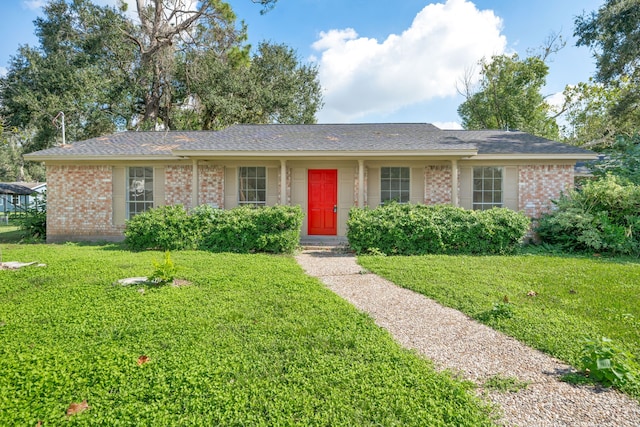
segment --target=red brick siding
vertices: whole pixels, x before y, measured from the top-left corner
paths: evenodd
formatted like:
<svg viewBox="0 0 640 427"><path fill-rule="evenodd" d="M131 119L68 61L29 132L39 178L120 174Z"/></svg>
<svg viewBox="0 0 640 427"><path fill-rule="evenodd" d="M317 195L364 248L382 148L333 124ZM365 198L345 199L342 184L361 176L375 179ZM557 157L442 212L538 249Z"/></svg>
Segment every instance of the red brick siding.
<svg viewBox="0 0 640 427"><path fill-rule="evenodd" d="M204 165L199 165L199 204L209 204L224 209L224 166Z"/></svg>
<svg viewBox="0 0 640 427"><path fill-rule="evenodd" d="M541 214L548 212L551 206L551 200L559 197L561 193L573 188L574 182L574 169L573 165L523 165L519 167L519 210L524 211L526 215L532 218L539 218Z"/></svg>
<svg viewBox="0 0 640 427"><path fill-rule="evenodd" d="M107 239L121 237L124 226L113 226L112 215L112 167L103 165L97 166L61 166L51 165L46 167L47 179L47 240L51 242L70 240L97 240L101 238Z"/></svg>
<svg viewBox="0 0 640 427"><path fill-rule="evenodd" d="M450 166L437 166L434 165L425 167L425 186L424 203L428 205L437 204L448 204L452 203L451 191L452 175L452 170Z"/></svg>
<svg viewBox="0 0 640 427"><path fill-rule="evenodd" d="M168 165L165 169L165 205L175 205L180 204L188 209L191 207L192 195L192 187L193 165Z"/></svg>

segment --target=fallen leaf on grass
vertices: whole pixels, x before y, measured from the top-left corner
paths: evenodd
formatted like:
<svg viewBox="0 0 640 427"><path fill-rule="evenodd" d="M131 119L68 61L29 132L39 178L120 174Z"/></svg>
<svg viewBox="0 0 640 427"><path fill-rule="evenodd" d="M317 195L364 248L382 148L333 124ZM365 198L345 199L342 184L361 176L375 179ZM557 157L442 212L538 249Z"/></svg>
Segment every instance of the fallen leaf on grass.
<svg viewBox="0 0 640 427"><path fill-rule="evenodd" d="M137 363L139 367L140 366L150 361L150 359L149 357L145 355L141 355L138 359Z"/></svg>
<svg viewBox="0 0 640 427"><path fill-rule="evenodd" d="M538 293L532 290L527 293L527 296L532 297L534 297L538 295Z"/></svg>
<svg viewBox="0 0 640 427"><path fill-rule="evenodd" d="M79 403L71 403L66 413L68 417L82 412L89 409L90 407L88 404L86 399Z"/></svg>

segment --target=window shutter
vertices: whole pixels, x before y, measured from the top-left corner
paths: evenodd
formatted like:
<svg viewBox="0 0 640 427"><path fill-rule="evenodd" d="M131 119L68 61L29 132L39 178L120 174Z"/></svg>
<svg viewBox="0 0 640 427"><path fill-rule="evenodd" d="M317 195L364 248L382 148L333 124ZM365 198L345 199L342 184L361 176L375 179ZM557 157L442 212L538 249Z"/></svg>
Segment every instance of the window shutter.
<svg viewBox="0 0 640 427"><path fill-rule="evenodd" d="M470 166L460 166L459 169L459 195L460 207L467 209L472 209L473 177L473 168Z"/></svg>
<svg viewBox="0 0 640 427"><path fill-rule="evenodd" d="M411 168L410 197L410 202L414 204L425 204L424 195L424 181L424 168Z"/></svg>
<svg viewBox="0 0 640 427"><path fill-rule="evenodd" d="M503 206L511 209L516 211L519 209L518 202L519 197L518 192L519 187L518 176L518 166L508 166L504 168L503 197Z"/></svg>
<svg viewBox="0 0 640 427"><path fill-rule="evenodd" d="M126 197L125 193L126 187L126 167L112 167L112 219L113 225L124 225L126 218Z"/></svg>
<svg viewBox="0 0 640 427"><path fill-rule="evenodd" d="M225 209L231 209L238 206L238 169L235 167L225 167L224 203Z"/></svg>
<svg viewBox="0 0 640 427"><path fill-rule="evenodd" d="M368 206L374 208L380 205L381 201L380 174L380 168L367 168L368 175L367 196Z"/></svg>
<svg viewBox="0 0 640 427"><path fill-rule="evenodd" d="M154 207L164 206L166 204L165 197L165 167L154 167L153 186L153 195Z"/></svg>
<svg viewBox="0 0 640 427"><path fill-rule="evenodd" d="M269 167L267 170L266 205L269 206L275 206L278 202L278 192L279 182L278 175L279 168L275 168Z"/></svg>

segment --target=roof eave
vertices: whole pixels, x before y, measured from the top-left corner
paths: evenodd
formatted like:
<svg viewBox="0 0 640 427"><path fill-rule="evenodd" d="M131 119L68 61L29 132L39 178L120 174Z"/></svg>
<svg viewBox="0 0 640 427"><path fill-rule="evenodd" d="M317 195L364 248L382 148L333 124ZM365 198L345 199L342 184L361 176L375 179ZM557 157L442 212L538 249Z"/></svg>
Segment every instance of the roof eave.
<svg viewBox="0 0 640 427"><path fill-rule="evenodd" d="M537 153L516 153L514 154L479 154L474 157L474 160L565 160L569 161L586 160L593 160L598 158L597 154L584 153L586 154L570 153L547 154Z"/></svg>
<svg viewBox="0 0 640 427"><path fill-rule="evenodd" d="M76 161L129 161L172 160L176 160L180 158L173 155L149 155L151 154L143 155L72 155L35 155L25 154L24 159L31 161L40 161L44 162L51 161L67 161L71 160Z"/></svg>
<svg viewBox="0 0 640 427"><path fill-rule="evenodd" d="M382 151L365 151L361 150L355 151L348 150L342 151L309 151L305 150L289 151L226 151L204 150L174 150L173 152L176 156L183 157L236 157L254 157L287 158L296 158L300 157L311 158L343 158L404 157L408 156L415 157L467 157L477 155L477 150L473 149L466 149L464 150L404 150Z"/></svg>

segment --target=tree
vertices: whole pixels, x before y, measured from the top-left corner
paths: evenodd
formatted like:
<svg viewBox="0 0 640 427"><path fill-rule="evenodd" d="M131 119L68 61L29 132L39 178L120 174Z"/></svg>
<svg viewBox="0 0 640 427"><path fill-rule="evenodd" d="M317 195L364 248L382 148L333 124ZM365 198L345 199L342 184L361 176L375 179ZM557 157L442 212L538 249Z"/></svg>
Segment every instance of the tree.
<svg viewBox="0 0 640 427"><path fill-rule="evenodd" d="M186 75L182 80L189 82L184 95L190 107L178 110L180 120L173 120L176 125L179 121L186 127L202 129L219 129L234 123L315 123L315 114L322 104L321 90L317 76L317 67L299 63L294 50L284 45L262 42L254 56L247 60L242 53L235 51L233 57L221 58L213 52L196 52L185 61L182 72Z"/></svg>
<svg viewBox="0 0 640 427"><path fill-rule="evenodd" d="M188 0L137 0L139 24L125 17L125 4L121 3L119 8L95 6L90 0L51 0L44 9L44 16L35 21L39 47L22 46L11 62L6 76L0 79L0 114L6 117L9 125L35 133L22 148L27 152L47 147L60 140L60 132L52 120L62 110L66 116L67 139L71 141L88 138L123 129L182 129L203 128L216 129L233 123L264 122L311 122L320 104L320 90L316 68L299 64L294 52L283 46L265 44L252 59L246 40L246 25L236 25L236 18L229 5L219 0L194 1ZM263 12L274 5L276 0L251 0L264 6ZM269 66L271 71L259 73Z"/></svg>
<svg viewBox="0 0 640 427"><path fill-rule="evenodd" d="M203 43L195 36L211 33L205 40L215 45L200 47L213 49L228 39L237 40L243 37L235 27L235 15L228 4L218 0L207 0L199 2L195 9L191 8L192 2L183 0L136 0L138 17L140 21L140 26L130 25L125 34L136 46L139 59L136 75L143 106L142 124L146 127L155 127L162 123L168 127L172 127L170 122L172 103L172 86L176 65L176 52L191 44L199 45Z"/></svg>
<svg viewBox="0 0 640 427"><path fill-rule="evenodd" d="M132 53L125 45L116 43L121 38L119 26L124 24L124 17L112 8L95 6L86 0L75 0L71 3L61 0L53 0L44 7L45 17L35 20L36 33L40 42L39 49L23 45L11 60L7 75L0 80L0 105L9 125L23 129L35 129L35 134L25 148L31 151L50 146L60 134L52 120L60 111L64 111L67 118L67 132L71 140L82 139L110 132L129 123L131 112L129 92L130 81L128 75L133 59Z"/></svg>
<svg viewBox="0 0 640 427"><path fill-rule="evenodd" d="M617 85L607 85L590 80L586 83L582 82L572 86L567 86L564 92L565 103L562 109L567 125L563 126L563 134L565 141L577 145L583 145L591 149L599 150L609 148L615 145L617 136L631 137L637 132L640 115L640 111L630 111L622 115L615 114L615 107L627 91L628 81L623 80Z"/></svg>
<svg viewBox="0 0 640 427"><path fill-rule="evenodd" d="M469 77L465 78L462 94L467 99L457 108L462 121L462 126L466 129L516 129L528 132L538 136L554 139L558 138L559 130L554 117L550 117L551 109L540 92L548 73L548 67L540 56L531 56L521 60L517 54L493 56L489 61L482 59L481 64L479 88L474 88Z"/></svg>
<svg viewBox="0 0 640 427"><path fill-rule="evenodd" d="M609 86L614 87L620 91L615 103L610 109L612 116L624 116L635 113L640 105L640 71L638 67L640 59L640 3L636 0L607 0L598 11L585 14L576 18L574 35L578 38L577 46L588 46L593 52L596 62L597 72L595 77L597 82Z"/></svg>
<svg viewBox="0 0 640 427"><path fill-rule="evenodd" d="M593 164L591 168L595 177L604 177L610 174L618 177L627 182L640 186L640 133L633 136L618 136L613 144L608 148L602 151L604 156L601 160Z"/></svg>
<svg viewBox="0 0 640 427"><path fill-rule="evenodd" d="M15 129L4 129L0 137L0 182L29 181L45 181L45 173L44 168L41 163L35 162L25 162L22 156L25 146L29 146L30 141L32 138L32 132L21 131Z"/></svg>

